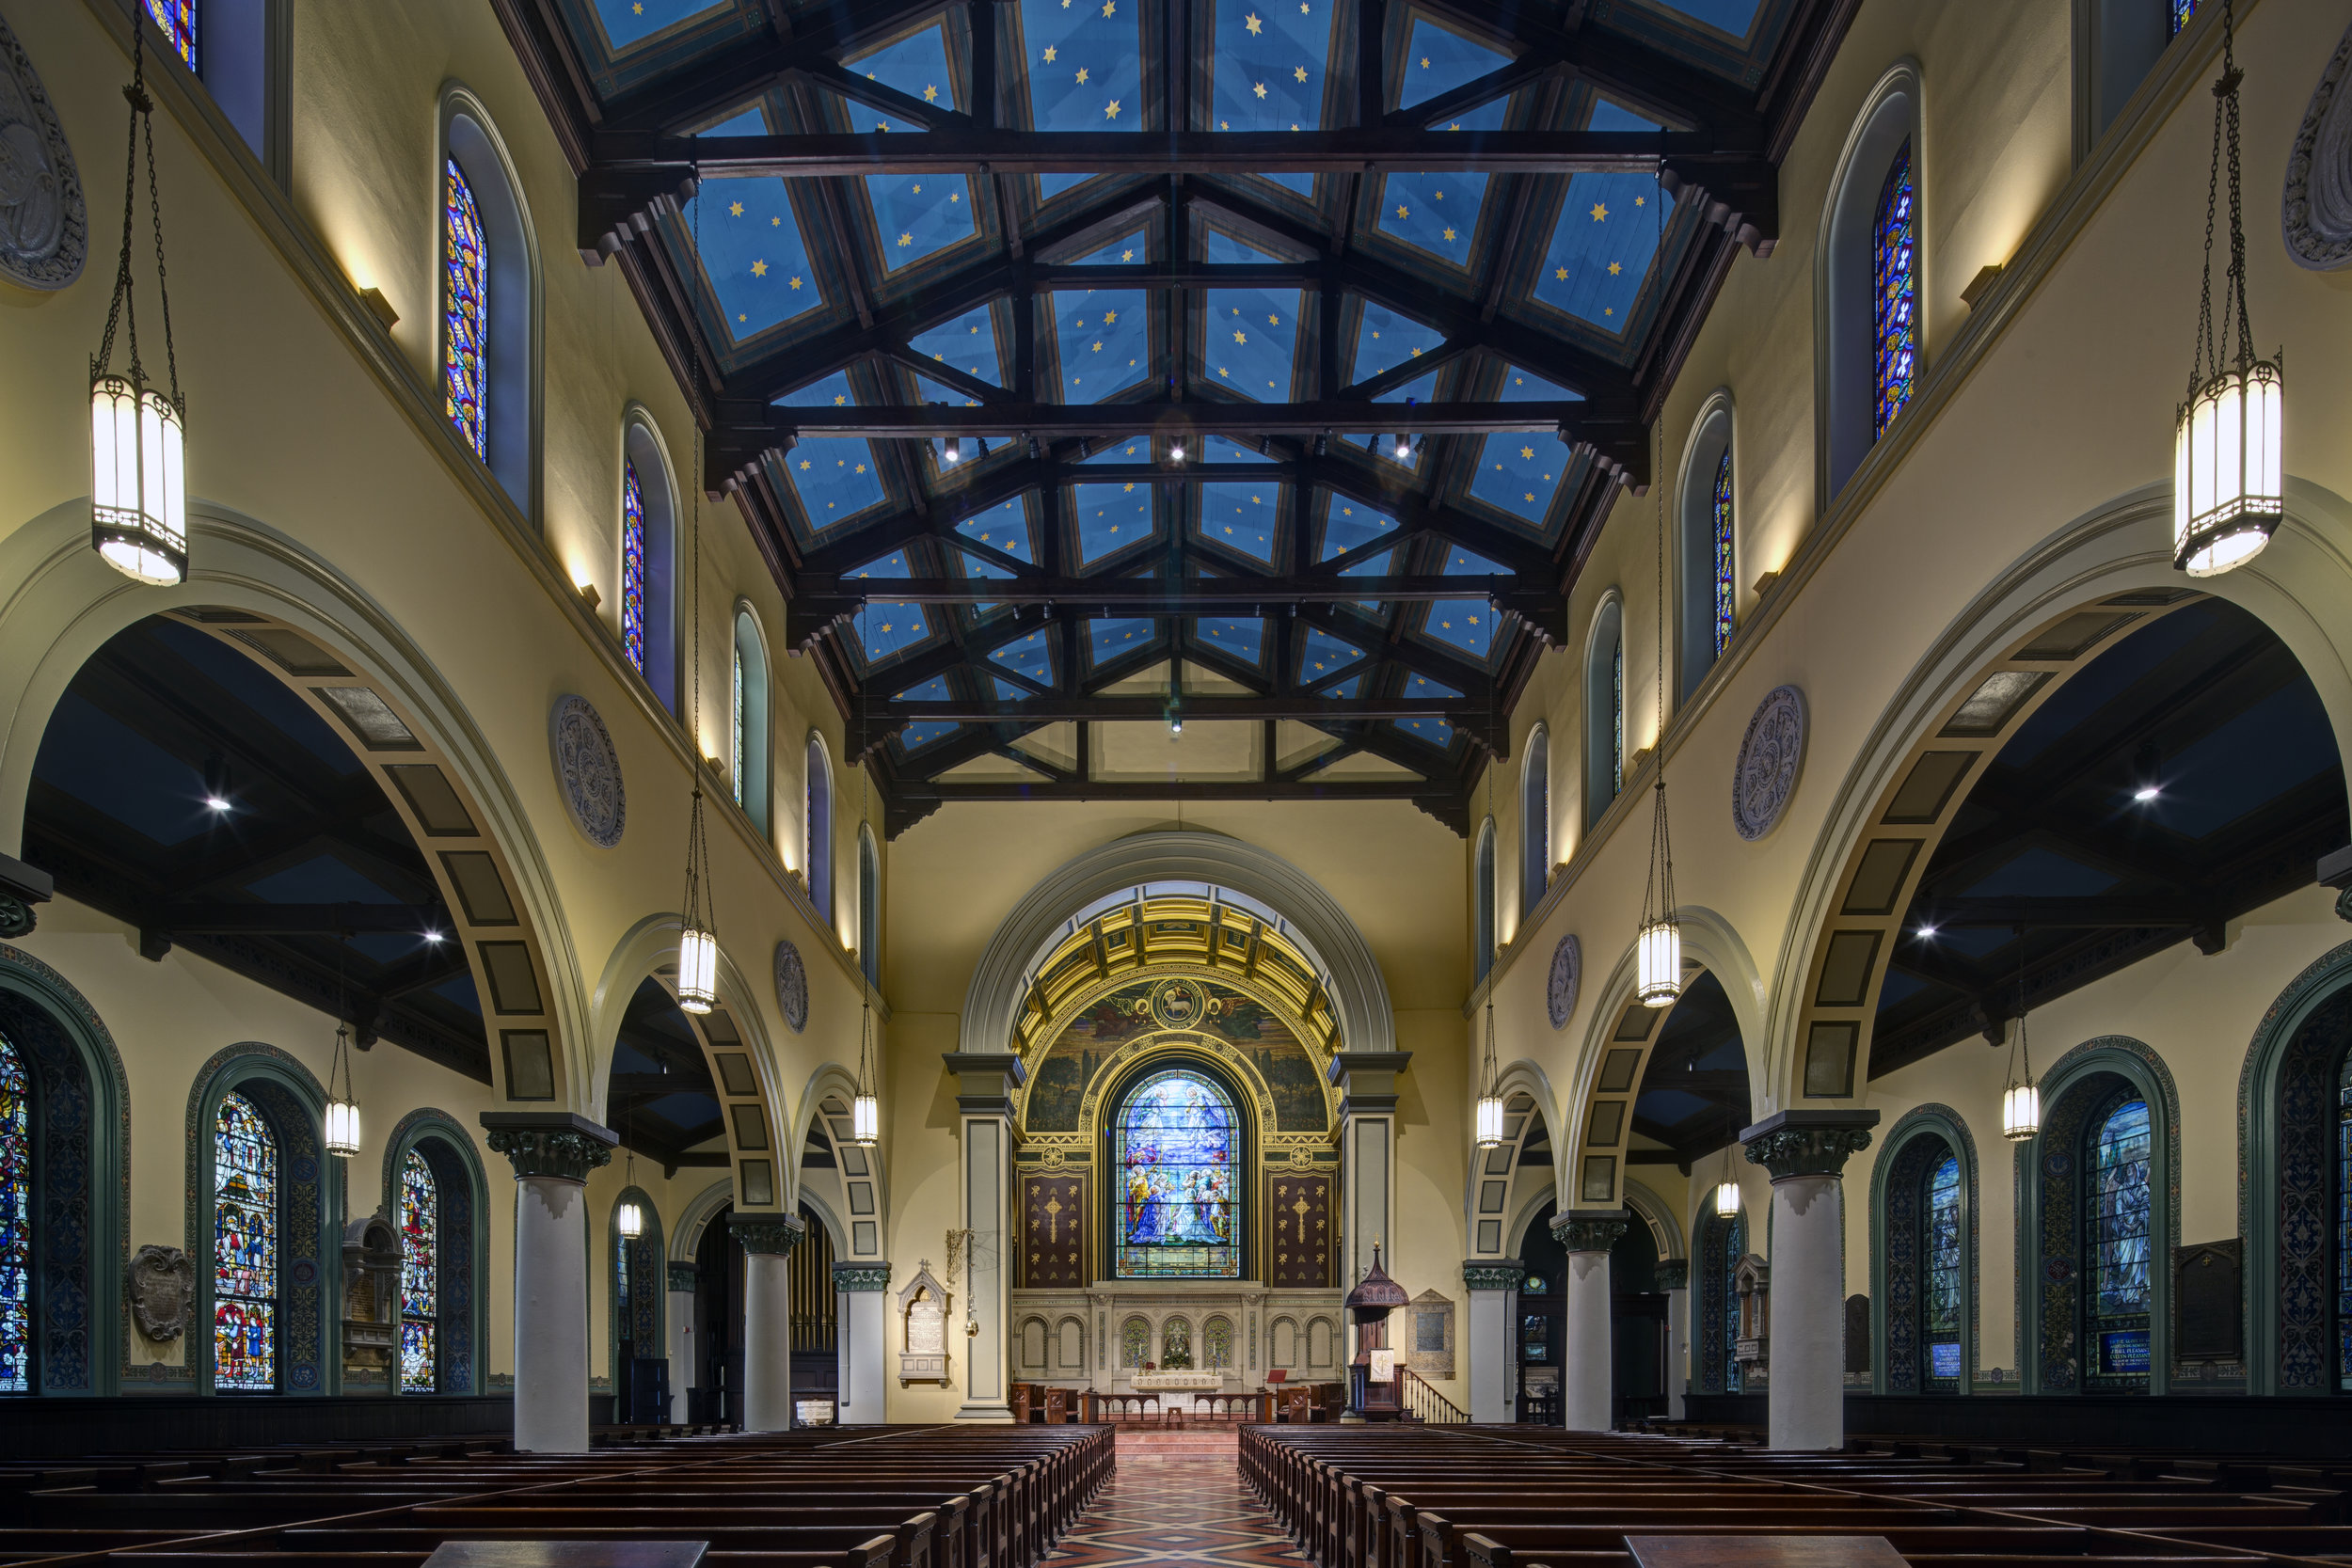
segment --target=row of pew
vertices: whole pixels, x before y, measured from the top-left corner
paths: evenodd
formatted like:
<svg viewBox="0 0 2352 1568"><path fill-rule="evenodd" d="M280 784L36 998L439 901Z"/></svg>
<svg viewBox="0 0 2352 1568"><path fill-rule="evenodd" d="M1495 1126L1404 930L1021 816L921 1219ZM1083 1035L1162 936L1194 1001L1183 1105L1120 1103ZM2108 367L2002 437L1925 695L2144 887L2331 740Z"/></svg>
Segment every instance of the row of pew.
<svg viewBox="0 0 2352 1568"><path fill-rule="evenodd" d="M1629 1536L1881 1537L1915 1568L2077 1568L2090 1557L2106 1568L2213 1568L2265 1561L2352 1560L2352 1464L2206 1459L2161 1449L2081 1453L1857 1440L1840 1453L1779 1453L1726 1438L1570 1433L1528 1427L1313 1427L1245 1429L1239 1456L1245 1480L1316 1568L1636 1568ZM1808 1560L1867 1560L1866 1543L1804 1543Z"/></svg>
<svg viewBox="0 0 2352 1568"><path fill-rule="evenodd" d="M1035 1568L1114 1471L1114 1434L1106 1428L870 1427L690 1438L601 1449L580 1455L517 1454L506 1443L422 1443L345 1449L279 1449L114 1455L82 1464L0 1465L0 1563L118 1564L127 1568L249 1568L256 1556L273 1568L419 1568L446 1542L622 1543L705 1541L710 1568Z"/></svg>

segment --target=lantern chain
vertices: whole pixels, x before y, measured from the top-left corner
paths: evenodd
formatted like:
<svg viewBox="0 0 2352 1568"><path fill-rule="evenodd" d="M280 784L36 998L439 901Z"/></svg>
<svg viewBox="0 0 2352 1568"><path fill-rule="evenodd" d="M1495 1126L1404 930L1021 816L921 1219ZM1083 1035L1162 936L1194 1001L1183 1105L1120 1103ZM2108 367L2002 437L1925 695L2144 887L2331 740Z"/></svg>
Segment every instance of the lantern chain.
<svg viewBox="0 0 2352 1568"><path fill-rule="evenodd" d="M134 25L134 81L122 90L130 105L122 233L115 288L93 374L110 371L113 348L119 325L127 325L131 357L130 373L135 381L144 381L135 324L135 305L131 269L136 168L142 113L151 107L151 99L144 87L144 38L146 22L142 16Z"/></svg>
<svg viewBox="0 0 2352 1568"><path fill-rule="evenodd" d="M2221 343L2229 339L2234 311L2237 368L2242 372L2255 358L2246 298L2245 238L2243 230L2239 90L2244 74L2234 64L2234 0L2223 0L2222 71L2210 89L2216 99L2214 147L2210 168L2200 318L2188 389L2191 399L2209 374L2218 374L2223 367ZM2218 329L2214 320L2211 272L2225 155L2228 173L2230 254Z"/></svg>
<svg viewBox="0 0 2352 1568"><path fill-rule="evenodd" d="M176 357L170 321L164 242L152 133L151 100L141 89L139 118L143 123L147 168L149 174L151 225L154 237L159 296L171 398L174 407L185 409L177 377ZM135 79L140 68L135 63Z"/></svg>
<svg viewBox="0 0 2352 1568"><path fill-rule="evenodd" d="M1645 931L1655 923L1671 919L1675 909L1670 835L1664 770L1664 736L1666 725L1664 666L1664 625L1666 614L1665 556L1665 487L1662 476L1662 404L1652 422L1653 459L1651 483L1657 494L1656 570L1654 625L1655 758L1653 843L1649 873L1645 875L1645 904L1641 928ZM1654 191L1657 246L1662 250L1664 193L1661 160Z"/></svg>

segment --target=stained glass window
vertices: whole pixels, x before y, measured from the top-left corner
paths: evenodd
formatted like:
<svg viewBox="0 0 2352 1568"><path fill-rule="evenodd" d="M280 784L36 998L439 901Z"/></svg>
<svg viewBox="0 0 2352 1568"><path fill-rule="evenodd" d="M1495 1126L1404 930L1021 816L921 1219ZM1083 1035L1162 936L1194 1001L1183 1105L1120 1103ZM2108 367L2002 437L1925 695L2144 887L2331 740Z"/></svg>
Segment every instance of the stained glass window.
<svg viewBox="0 0 2352 1568"><path fill-rule="evenodd" d="M627 1237L619 1235L616 1230L613 1248L614 1264L616 1333L624 1344L631 1339L634 1317L632 1301L630 1270L632 1243Z"/></svg>
<svg viewBox="0 0 2352 1568"><path fill-rule="evenodd" d="M2089 1189L2084 1204L2088 1260L2085 1307L2090 1352L2089 1380L2113 1386L2143 1384L2150 1370L2151 1339L2149 1312L2153 1281L2151 1152L2152 1122L2148 1103L2138 1098L2122 1098L2093 1120L2083 1163Z"/></svg>
<svg viewBox="0 0 2352 1568"><path fill-rule="evenodd" d="M2337 1117L2336 1278L2339 1381L2341 1388L2352 1391L2352 1056L2347 1056L2339 1079Z"/></svg>
<svg viewBox="0 0 2352 1568"><path fill-rule="evenodd" d="M2168 37L2177 37L2193 18L2196 10L2196 0L2167 0Z"/></svg>
<svg viewBox="0 0 2352 1568"><path fill-rule="evenodd" d="M1725 1393L1740 1392L1741 1374L1736 1347L1740 1337L1740 1303L1736 1274L1746 1251L1743 1214L1720 1227L1724 1247L1719 1264L1722 1272L1723 1338L1720 1349L1723 1360L1723 1386Z"/></svg>
<svg viewBox="0 0 2352 1568"><path fill-rule="evenodd" d="M1963 1280L1961 1231L1961 1171L1956 1156L1948 1155L1927 1174L1921 1208L1923 1279L1921 1296L1921 1341L1927 1360L1926 1374L1931 1385L1954 1384L1959 1377Z"/></svg>
<svg viewBox="0 0 2352 1568"><path fill-rule="evenodd" d="M480 213L469 182L454 158L446 160L444 227L444 367L447 416L478 456L486 460L485 361L487 335L486 286L487 269L486 241Z"/></svg>
<svg viewBox="0 0 2352 1568"><path fill-rule="evenodd" d="M406 1155L401 1170L400 1223L402 1237L401 1313L401 1388L403 1392L430 1393L436 1388L438 1288L437 1275L439 1204L433 1173L422 1156L413 1148Z"/></svg>
<svg viewBox="0 0 2352 1568"><path fill-rule="evenodd" d="M1205 1367L1214 1370L1230 1370L1232 1365L1232 1325L1231 1320L1221 1317L1213 1317L1204 1324Z"/></svg>
<svg viewBox="0 0 2352 1568"><path fill-rule="evenodd" d="M1123 1323L1121 1336L1121 1368L1139 1370L1150 1357L1151 1332L1148 1322L1139 1318L1132 1318Z"/></svg>
<svg viewBox="0 0 2352 1568"><path fill-rule="evenodd" d="M621 624L625 653L632 666L643 673L646 667L646 519L643 489L634 462L625 459L623 480Z"/></svg>
<svg viewBox="0 0 2352 1568"><path fill-rule="evenodd" d="M1168 1276L1239 1277L1241 1250L1238 1234L1238 1124L1233 1106L1223 1092L1199 1073L1172 1068L1149 1078L1130 1095L1115 1128L1113 1156L1122 1189L1117 1217L1117 1275L1121 1277Z"/></svg>
<svg viewBox="0 0 2352 1568"><path fill-rule="evenodd" d="M215 1212L214 1343L215 1388L268 1392L276 1387L276 1313L278 1278L278 1152L275 1135L253 1103L234 1091L222 1099L214 1129Z"/></svg>
<svg viewBox="0 0 2352 1568"><path fill-rule="evenodd" d="M1612 651L1611 741L1612 749L1611 792L1613 798L1623 789L1625 779L1626 752L1625 747L1626 716L1625 702L1625 647L1621 633L1614 641Z"/></svg>
<svg viewBox="0 0 2352 1568"><path fill-rule="evenodd" d="M191 71L199 70L199 35L198 0L147 0L147 8L151 18L166 36L175 52Z"/></svg>
<svg viewBox="0 0 2352 1568"><path fill-rule="evenodd" d="M1713 650L1720 657L1730 640L1734 626L1733 533L1731 453L1727 446L1718 464L1711 493Z"/></svg>
<svg viewBox="0 0 2352 1568"><path fill-rule="evenodd" d="M1907 139L1897 152L1883 187L1874 221L1874 338L1876 360L1876 393L1874 435L1884 432L1908 401L1913 389L1915 367L1915 197L1911 145Z"/></svg>
<svg viewBox="0 0 2352 1568"><path fill-rule="evenodd" d="M21 1054L7 1036L0 1034L0 1394L31 1392L33 1238L30 1081Z"/></svg>
<svg viewBox="0 0 2352 1568"><path fill-rule="evenodd" d="M730 780L734 801L739 808L745 800L745 721L744 662L739 641L731 657L730 711L731 715Z"/></svg>

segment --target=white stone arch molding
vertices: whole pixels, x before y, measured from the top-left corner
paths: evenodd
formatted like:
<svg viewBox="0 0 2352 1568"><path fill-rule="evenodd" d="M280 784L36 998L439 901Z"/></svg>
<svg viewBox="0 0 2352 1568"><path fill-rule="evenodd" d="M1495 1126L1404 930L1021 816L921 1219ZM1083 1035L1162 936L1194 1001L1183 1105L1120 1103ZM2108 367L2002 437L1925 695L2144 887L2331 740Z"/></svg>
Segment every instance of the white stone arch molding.
<svg viewBox="0 0 2352 1568"><path fill-rule="evenodd" d="M0 542L0 580L20 585L0 610L0 847L20 849L33 764L50 719L73 675L118 632L149 616L170 611L226 610L258 618L249 623L191 622L216 635L288 631L331 657L341 673L300 674L252 642L235 644L314 708L380 778L387 798L403 816L464 936L485 1004L494 994L482 942L521 941L539 993L536 1014L490 1017L490 1057L496 1089L507 1095L509 1036L546 1031L550 1081L537 1103L589 1114L596 1101L586 987L551 867L502 762L437 664L368 592L285 531L208 501L190 503L191 569L187 580L169 588L137 585L104 564L88 546L88 501L81 498L52 508ZM471 832L448 837L430 833L389 768L433 765L471 820ZM410 736L398 750L378 749L317 691L343 685L369 689ZM493 910L488 881L461 886L445 852L487 854L506 907Z"/></svg>
<svg viewBox="0 0 2352 1568"><path fill-rule="evenodd" d="M443 371L446 271L441 260L445 161L455 158L465 169L482 216L488 253L488 376L484 391L489 450L485 465L515 504L534 521L541 516L545 484L540 459L544 421L542 270L538 243L519 175L496 121L479 96L462 83L450 79L439 89L432 182L434 221L427 226L430 274L435 279L434 372L437 379ZM521 435L501 435L501 404L508 420L518 399L524 411ZM500 317L501 295L510 302L518 293L527 304L524 322Z"/></svg>
<svg viewBox="0 0 2352 1568"><path fill-rule="evenodd" d="M1633 1106L1648 1060L1672 1008L1646 1009L1633 1001L1637 954L1630 940L1597 993L1580 1048L1573 1094L1565 1117L1566 1140L1556 1144L1559 1180L1562 1208L1613 1208L1624 1206ZM1685 986L1701 972L1713 973L1729 1001L1740 1035L1754 1108L1763 1069L1762 1042L1768 990L1744 940L1724 917L1708 907L1685 904L1674 911L1680 928Z"/></svg>
<svg viewBox="0 0 2352 1568"><path fill-rule="evenodd" d="M821 1117L826 1135L834 1151L838 1195L823 1195L839 1204L841 1212L829 1213L816 1191L795 1178L800 1198L826 1216L834 1238L836 1262L874 1259L881 1252L881 1240L890 1234L887 1164L879 1148L864 1149L850 1142L853 1125L846 1109L853 1104L858 1086L853 1069L837 1062L826 1062L811 1072L792 1126L791 1146L796 1151L804 1148L809 1130ZM861 1249L855 1245L854 1224L870 1223L875 1244ZM829 1097L836 1097L846 1111L838 1115L825 1111L823 1101ZM854 1149L865 1169L853 1170L848 1153Z"/></svg>
<svg viewBox="0 0 2352 1568"><path fill-rule="evenodd" d="M703 1047L705 1062L717 1093L738 1192L735 1206L747 1212L791 1213L798 1197L799 1143L785 1144L786 1130L795 1127L792 1105L783 1090L771 1036L762 1010L760 986L735 964L726 948L726 930L722 927L717 971L718 1006L707 1015L686 1015ZM619 1027L629 1001L644 977L654 976L674 991L683 919L676 911L663 911L644 916L625 933L606 960L594 994L592 1022L595 1055L593 1116L606 1116L606 1091ZM748 1057L752 1078L746 1088L740 1066L724 1059L739 1054ZM765 1187L760 1182L757 1162L766 1162Z"/></svg>
<svg viewBox="0 0 2352 1568"><path fill-rule="evenodd" d="M1874 404L1852 404L1856 329L1864 345L1874 344L1870 277L1870 223L1892 155L1906 138L1911 143L1915 232L1925 235L1930 203L1922 71L1918 60L1906 56L1889 66L1867 94L1849 128L1819 221L1814 282L1817 492L1826 505L1844 486L1875 445ZM1925 327L1931 258L1922 243L1914 251L1915 377L1924 379L1930 347ZM1867 376L1869 393L1875 397L1875 371Z"/></svg>
<svg viewBox="0 0 2352 1568"><path fill-rule="evenodd" d="M2339 750L2352 756L2352 503L2323 487L2289 477L2284 521L2265 552L2244 568L2192 583L2171 567L2171 484L2165 479L2114 498L2067 522L2001 568L1918 658L1849 766L1816 836L1773 968L1769 1058L1762 1075L1751 1065L1759 1116L1801 1103L1818 1107L1859 1103L1866 1087L1869 1008L1865 1006L1851 1094L1843 1099L1804 1096L1804 1030L1815 975L1856 855L1879 825L1880 808L1954 705L2038 628L2117 595L2193 591L2229 601L2261 620L2293 653L2325 706ZM1966 790L1963 782L1944 814L1947 821Z"/></svg>
<svg viewBox="0 0 2352 1568"><path fill-rule="evenodd" d="M1624 1204L1650 1228L1659 1261L1687 1260L1689 1251L1680 1222L1672 1206L1640 1180L1629 1177L1623 1186Z"/></svg>
<svg viewBox="0 0 2352 1568"><path fill-rule="evenodd" d="M1349 916L1321 885L1281 857L1240 840L1195 830L1134 833L1081 854L1044 878L1018 901L998 926L974 972L962 1014L959 1048L966 1053L1002 1053L1008 1049L1032 968L1063 929L1073 912L1109 894L1148 882L1197 881L1224 886L1256 898L1280 913L1289 928L1328 970L1327 987L1337 1017L1343 1052L1389 1053L1396 1049L1392 1009L1378 961Z"/></svg>
<svg viewBox="0 0 2352 1568"><path fill-rule="evenodd" d="M668 1240L668 1261L691 1264L695 1261L706 1229L721 1212L732 1205L735 1186L731 1178L721 1178L696 1193L682 1209L673 1225Z"/></svg>
<svg viewBox="0 0 2352 1568"><path fill-rule="evenodd" d="M1472 1141L1466 1161L1464 1204L1473 1255L1499 1256L1506 1251L1513 1222L1507 1212L1511 1192L1520 1184L1523 1172L1521 1151L1539 1126L1547 1131L1554 1149L1553 1186L1557 1186L1560 1117L1557 1098L1542 1067L1522 1057L1501 1067L1495 1090L1504 1101L1506 1132L1512 1117L1522 1117L1518 1136L1507 1138L1498 1150L1479 1150ZM1482 1244L1478 1228L1484 1222L1502 1219L1502 1239L1493 1247ZM1503 1209L1488 1210L1486 1182L1503 1182ZM1497 1153L1507 1154L1507 1159L1496 1160Z"/></svg>

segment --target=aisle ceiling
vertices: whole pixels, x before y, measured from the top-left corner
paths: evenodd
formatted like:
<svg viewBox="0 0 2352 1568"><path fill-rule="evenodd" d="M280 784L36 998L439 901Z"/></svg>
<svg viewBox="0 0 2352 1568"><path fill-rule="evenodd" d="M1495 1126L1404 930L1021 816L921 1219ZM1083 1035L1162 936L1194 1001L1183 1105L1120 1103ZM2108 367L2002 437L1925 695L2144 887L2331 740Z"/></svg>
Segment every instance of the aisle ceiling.
<svg viewBox="0 0 2352 1568"><path fill-rule="evenodd" d="M1463 828L1468 791L1541 646L1565 639L1565 598L1616 485L1649 479L1649 419L1739 246L1767 254L1777 233L1776 165L1852 0L493 0L579 173L581 254L619 263L706 428L705 487L730 491L787 600L786 641L816 659L860 748L873 747L893 832L956 798L1408 797Z"/></svg>

